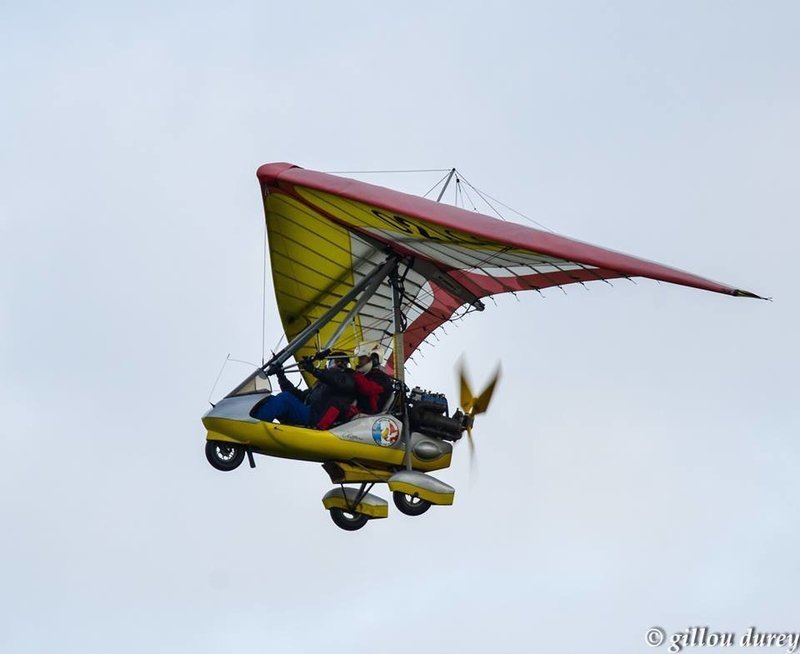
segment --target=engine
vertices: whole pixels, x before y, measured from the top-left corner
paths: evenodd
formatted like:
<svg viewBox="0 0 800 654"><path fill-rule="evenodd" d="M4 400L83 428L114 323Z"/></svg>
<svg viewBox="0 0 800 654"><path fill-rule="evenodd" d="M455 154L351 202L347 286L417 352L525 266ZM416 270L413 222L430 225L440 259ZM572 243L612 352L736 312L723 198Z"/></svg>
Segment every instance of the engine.
<svg viewBox="0 0 800 654"><path fill-rule="evenodd" d="M448 416L448 404L445 394L435 393L416 387L409 394L409 416L411 429L426 435L452 441L460 439L466 426L464 414L458 410L452 416Z"/></svg>

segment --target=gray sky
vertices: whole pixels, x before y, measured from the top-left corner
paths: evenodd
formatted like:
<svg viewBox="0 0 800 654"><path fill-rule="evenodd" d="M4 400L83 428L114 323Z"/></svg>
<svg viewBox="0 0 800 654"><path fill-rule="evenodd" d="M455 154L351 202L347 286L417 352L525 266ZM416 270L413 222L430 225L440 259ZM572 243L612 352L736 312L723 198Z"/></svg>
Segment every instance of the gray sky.
<svg viewBox="0 0 800 654"><path fill-rule="evenodd" d="M0 480L0 649L4 652L359 652L414 652L554 651L642 652L647 628L797 631L799 518L798 305L793 266L797 240L800 90L797 2L732 2L371 3L141 3L125 9L104 4L0 4L0 403L5 464ZM205 462L200 415L224 357L260 360L263 214L254 170L272 160L320 170L458 167L475 185L560 233L685 269L774 298L774 303L740 300L642 280L505 298L422 350L409 380L455 397L454 362L463 350L478 387L500 359L506 372L490 414L477 423L478 470L470 481L466 447L439 477L457 487L456 504L411 519L397 513L352 535L334 527L319 502L331 484L318 465L261 458L256 469L219 474ZM369 180L422 194L437 178L394 175ZM267 345L281 337L272 291L267 288ZM220 394L248 371L230 363Z"/></svg>

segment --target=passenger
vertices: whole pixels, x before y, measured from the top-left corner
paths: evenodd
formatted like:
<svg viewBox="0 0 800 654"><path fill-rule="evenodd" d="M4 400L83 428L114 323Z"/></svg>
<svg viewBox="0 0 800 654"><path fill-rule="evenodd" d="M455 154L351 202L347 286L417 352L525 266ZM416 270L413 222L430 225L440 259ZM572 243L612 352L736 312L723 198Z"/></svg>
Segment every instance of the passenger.
<svg viewBox="0 0 800 654"><path fill-rule="evenodd" d="M323 430L328 429L340 416L346 416L355 398L356 388L353 371L349 367L349 362L346 354L339 352L331 354L326 369L317 369L309 358L304 358L299 364L300 368L315 376L318 381L310 389L300 390L291 383L282 370L276 375L282 392L267 399L254 414L257 419L270 422L276 419L282 423L310 427Z"/></svg>
<svg viewBox="0 0 800 654"><path fill-rule="evenodd" d="M358 370L353 375L356 388L356 404L353 408L353 415L360 413L374 414L378 412L383 405L378 401L384 389L377 383L369 379L367 375Z"/></svg>
<svg viewBox="0 0 800 654"><path fill-rule="evenodd" d="M386 404L394 391L393 379L381 367L380 345L372 343L366 343L356 348L354 355L358 357L356 370L357 396L357 407L363 413L374 414L384 410ZM358 378L363 376L364 382L359 382Z"/></svg>
<svg viewBox="0 0 800 654"><path fill-rule="evenodd" d="M354 414L352 408L355 401L357 388L354 373L350 366L349 358L346 353L339 351L328 354L327 370L317 369L307 359L301 362L300 367L314 375L320 381L310 390L310 394L321 385L325 385L329 391L324 394L324 402L318 401L324 408L316 424L316 428L325 430L331 427L337 420L342 421L349 420Z"/></svg>

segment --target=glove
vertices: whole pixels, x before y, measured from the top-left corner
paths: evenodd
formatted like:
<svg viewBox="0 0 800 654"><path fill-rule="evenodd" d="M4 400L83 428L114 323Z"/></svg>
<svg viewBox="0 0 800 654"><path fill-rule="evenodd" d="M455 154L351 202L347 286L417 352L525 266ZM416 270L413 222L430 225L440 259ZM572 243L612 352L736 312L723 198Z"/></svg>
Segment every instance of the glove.
<svg viewBox="0 0 800 654"><path fill-rule="evenodd" d="M314 360L322 360L326 358L331 352L331 351L330 347L326 349L319 352L314 356Z"/></svg>
<svg viewBox="0 0 800 654"><path fill-rule="evenodd" d="M314 368L311 357L303 357L298 364L299 369L308 372L312 372Z"/></svg>

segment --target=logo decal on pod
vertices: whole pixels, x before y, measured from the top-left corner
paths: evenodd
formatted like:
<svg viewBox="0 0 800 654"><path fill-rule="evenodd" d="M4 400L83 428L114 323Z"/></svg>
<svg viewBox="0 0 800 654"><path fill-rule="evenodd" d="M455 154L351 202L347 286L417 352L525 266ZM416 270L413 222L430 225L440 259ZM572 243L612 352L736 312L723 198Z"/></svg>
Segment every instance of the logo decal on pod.
<svg viewBox="0 0 800 654"><path fill-rule="evenodd" d="M388 447L393 445L400 439L400 429L396 423L389 418L385 417L375 421L372 428L372 437L376 443L384 447Z"/></svg>

